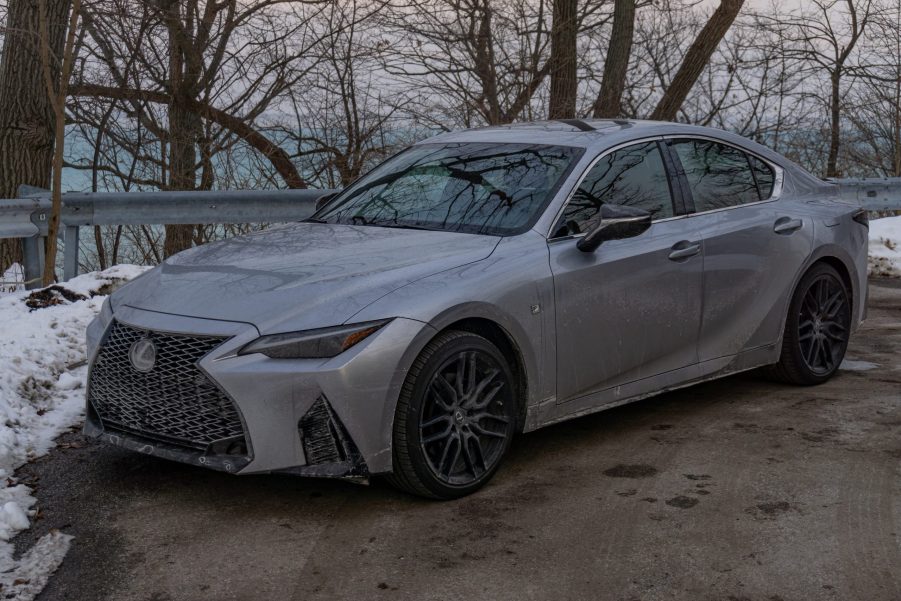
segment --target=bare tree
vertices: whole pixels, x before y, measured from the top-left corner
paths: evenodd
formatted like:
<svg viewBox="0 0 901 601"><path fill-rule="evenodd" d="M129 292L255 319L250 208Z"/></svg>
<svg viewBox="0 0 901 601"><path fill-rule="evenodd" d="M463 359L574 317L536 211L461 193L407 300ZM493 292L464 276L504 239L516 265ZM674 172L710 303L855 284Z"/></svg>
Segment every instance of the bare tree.
<svg viewBox="0 0 901 601"><path fill-rule="evenodd" d="M722 0L687 52L678 71L652 114L650 118L660 120L674 120L680 108L722 39L728 31L743 5L744 0Z"/></svg>
<svg viewBox="0 0 901 601"><path fill-rule="evenodd" d="M872 19L869 35L859 64L852 67L852 73L856 80L855 88L845 97L852 107L846 111L848 121L853 125L847 146L848 169L853 170L855 175L872 175L874 171L881 176L901 177L901 34L901 0L885 3Z"/></svg>
<svg viewBox="0 0 901 601"><path fill-rule="evenodd" d="M622 95L625 87L628 67L633 41L636 6L636 0L615 0L612 30L606 55L604 61L603 77L600 91L592 108L592 115L596 118L610 118L620 116L622 109Z"/></svg>
<svg viewBox="0 0 901 601"><path fill-rule="evenodd" d="M114 0L93 5L84 20L94 46L94 61L88 62L71 94L88 102L107 101L116 105L115 115L122 115L141 126L143 146L133 148L150 176L133 180L168 189L209 188L216 184L215 154L233 145L235 137L265 156L288 187L304 187L308 185L280 143L266 135L253 123L273 104L281 100L302 74L301 60L319 42L308 33L306 7L311 7L314 14L327 4L322 1L292 3L285 0L258 0L251 2L200 0L168 0L154 4L124 0ZM193 244L197 229L193 226L168 226L164 255L169 255ZM92 111L79 111L79 117L91 117ZM112 163L104 167L114 172L120 167ZM158 151L147 153L148 144L156 145ZM132 24L124 29L120 23L123 19ZM102 69L90 68L98 63Z"/></svg>
<svg viewBox="0 0 901 601"><path fill-rule="evenodd" d="M39 46L41 61L41 69L54 118L54 138L52 162L52 175L51 210L49 219L45 261L43 275L43 285L47 286L55 282L55 272L58 236L62 197L62 174L65 138L66 112L66 100L68 87L76 52L76 37L81 5L81 0L73 0L71 8L65 44L61 56L52 56L52 42L50 30L50 12L47 0L40 0L39 37Z"/></svg>
<svg viewBox="0 0 901 601"><path fill-rule="evenodd" d="M435 126L445 128L455 124L470 126L478 123L499 124L530 117L529 104L550 71L547 56L550 30L547 0L520 2L512 0L400 0L383 15L382 25L395 42L395 53L386 63L387 71L414 89L427 88L420 117L432 120ZM413 93L413 103L424 99Z"/></svg>
<svg viewBox="0 0 901 601"><path fill-rule="evenodd" d="M308 165L311 179L328 188L345 186L357 178L374 163L408 140L407 136L399 134L389 137L386 131L388 125L406 105L404 94L383 89L377 74L385 57L390 51L390 44L380 35L372 33L375 13L371 3L352 1L331 5L311 25L324 35L322 57L296 85L290 99L295 121L285 126L285 137L297 148L293 156Z"/></svg>
<svg viewBox="0 0 901 601"><path fill-rule="evenodd" d="M14 198L21 184L49 189L54 139L54 112L46 89L39 50L40 38L41 6L45 7L44 16L47 27L47 45L52 56L60 56L63 51L70 0L47 0L44 5L32 0L11 0L7 7L5 32L0 60L0 198ZM21 261L21 249L17 240L2 239L0 243L0 273L12 262ZM51 77L58 78L59 63L54 63L51 67Z"/></svg>
<svg viewBox="0 0 901 601"><path fill-rule="evenodd" d="M577 38L579 25L578 20L578 0L553 0L553 15L551 37L551 50L549 62L550 84L548 117L552 119L575 118L576 104L578 84L577 77Z"/></svg>

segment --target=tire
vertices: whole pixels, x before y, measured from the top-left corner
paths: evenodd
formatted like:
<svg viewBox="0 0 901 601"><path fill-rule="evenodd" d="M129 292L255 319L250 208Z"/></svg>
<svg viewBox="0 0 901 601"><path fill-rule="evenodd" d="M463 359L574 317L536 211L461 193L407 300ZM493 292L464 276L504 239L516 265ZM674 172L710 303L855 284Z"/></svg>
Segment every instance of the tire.
<svg viewBox="0 0 901 601"><path fill-rule="evenodd" d="M814 385L823 383L835 374L844 357L850 335L851 313L850 294L839 273L826 263L816 263L802 278L792 298L786 322L779 362L770 368L770 375L776 379L798 385Z"/></svg>
<svg viewBox="0 0 901 601"><path fill-rule="evenodd" d="M487 339L465 331L449 331L439 335L427 345L411 367L398 400L393 429L393 473L386 477L390 483L404 491L427 498L447 500L469 495L483 486L491 479L508 449L516 428L517 404L515 375L504 355Z"/></svg>

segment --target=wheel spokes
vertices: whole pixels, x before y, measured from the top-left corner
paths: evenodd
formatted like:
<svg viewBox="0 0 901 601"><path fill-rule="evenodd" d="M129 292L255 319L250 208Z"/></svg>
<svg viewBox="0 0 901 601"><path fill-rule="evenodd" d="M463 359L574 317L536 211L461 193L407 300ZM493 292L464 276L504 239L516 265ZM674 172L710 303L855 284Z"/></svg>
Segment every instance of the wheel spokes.
<svg viewBox="0 0 901 601"><path fill-rule="evenodd" d="M834 370L848 338L848 319L850 318L845 289L828 274L813 282L808 289L801 303L797 336L802 356L808 367L816 373L825 374Z"/></svg>
<svg viewBox="0 0 901 601"><path fill-rule="evenodd" d="M430 468L440 479L452 484L464 484L477 480L491 470L500 457L511 433L510 420L507 415L508 408L513 406L509 398L512 391L506 376L494 358L475 350L467 350L457 354L436 371L426 389L427 394L419 421L420 443Z"/></svg>

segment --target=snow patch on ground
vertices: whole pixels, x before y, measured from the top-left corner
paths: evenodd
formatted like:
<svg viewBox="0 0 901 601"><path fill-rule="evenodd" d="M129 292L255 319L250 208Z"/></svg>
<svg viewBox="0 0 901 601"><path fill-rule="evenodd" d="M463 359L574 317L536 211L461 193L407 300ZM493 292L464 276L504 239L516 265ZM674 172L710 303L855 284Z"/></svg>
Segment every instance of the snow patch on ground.
<svg viewBox="0 0 901 601"><path fill-rule="evenodd" d="M16 559L10 539L28 526L37 512L33 508L35 501L29 488L16 482L13 474L18 467L50 450L57 436L82 420L86 372L85 329L100 309L106 295L116 286L142 273L148 268L129 265L120 265L104 271L82 275L56 287L52 295L45 294L40 308L30 308L26 304L30 293L20 289L0 295L0 594L2 598L29 601L40 592L67 552L71 537L55 530L43 537L29 550Z"/></svg>
<svg viewBox="0 0 901 601"><path fill-rule="evenodd" d="M856 360L845 358L840 365L838 369L852 371L866 371L878 368L881 365L870 362L861 360Z"/></svg>
<svg viewBox="0 0 901 601"><path fill-rule="evenodd" d="M874 276L891 277L901 276L901 216L878 218L870 221L869 234L869 274Z"/></svg>

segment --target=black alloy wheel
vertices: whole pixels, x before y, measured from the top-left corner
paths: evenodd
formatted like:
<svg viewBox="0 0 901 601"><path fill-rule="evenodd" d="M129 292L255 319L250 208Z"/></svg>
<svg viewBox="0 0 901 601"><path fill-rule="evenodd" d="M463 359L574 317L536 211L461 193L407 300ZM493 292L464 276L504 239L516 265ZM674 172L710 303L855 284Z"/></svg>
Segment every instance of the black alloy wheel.
<svg viewBox="0 0 901 601"><path fill-rule="evenodd" d="M852 308L849 290L839 273L831 266L825 263L816 263L802 278L791 301L784 332L780 360L769 372L779 380L800 385L812 385L824 382L834 375L843 360L850 338Z"/></svg>
<svg viewBox="0 0 901 601"><path fill-rule="evenodd" d="M849 312L847 294L842 283L828 274L822 274L813 281L807 291L801 304L798 329L798 341L803 359L808 368L817 375L824 375L832 373L842 360L849 336Z"/></svg>
<svg viewBox="0 0 901 601"><path fill-rule="evenodd" d="M450 331L440 335L428 345L410 370L396 412L394 436L394 473L388 478L397 486L412 493L433 498L450 499L470 494L485 484L493 475L510 444L516 428L517 386L513 372L503 354L487 339L469 332Z"/></svg>
<svg viewBox="0 0 901 601"><path fill-rule="evenodd" d="M427 389L427 400L422 405L420 420L420 444L430 468L441 481L454 485L467 485L477 480L496 464L506 445L510 420L506 413L505 403L510 404L511 382L507 381L499 364L492 355L476 350L460 351L448 360L434 373Z"/></svg>

